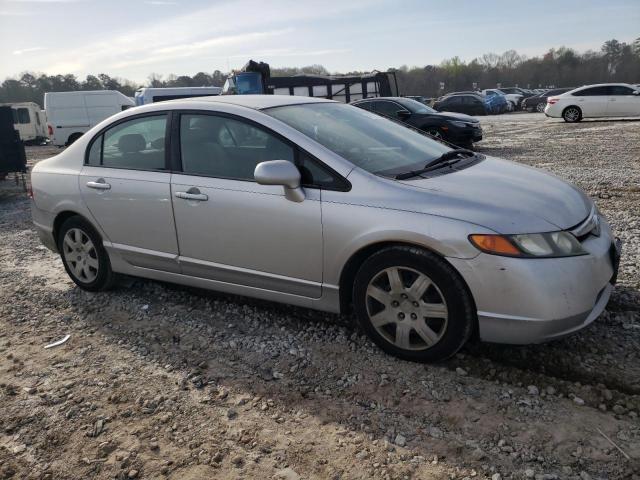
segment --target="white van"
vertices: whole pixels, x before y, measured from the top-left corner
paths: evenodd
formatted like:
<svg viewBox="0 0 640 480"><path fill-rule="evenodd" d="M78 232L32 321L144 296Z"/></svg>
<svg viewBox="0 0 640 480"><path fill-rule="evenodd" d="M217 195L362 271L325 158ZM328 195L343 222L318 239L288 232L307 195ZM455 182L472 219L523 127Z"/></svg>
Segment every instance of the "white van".
<svg viewBox="0 0 640 480"><path fill-rule="evenodd" d="M14 127L19 133L21 141L26 144L38 144L44 142L48 137L47 130L46 117L42 115L39 105L33 102L21 102L17 103L13 103L1 104L12 107Z"/></svg>
<svg viewBox="0 0 640 480"><path fill-rule="evenodd" d="M206 96L215 96L220 95L222 91L222 87L182 87L164 88L146 87L140 89L135 92L135 105L141 105L163 101L186 98Z"/></svg>
<svg viewBox="0 0 640 480"><path fill-rule="evenodd" d="M92 91L51 92L45 93L44 102L53 144L59 146L70 145L89 129L108 117L136 105L130 98L117 91L110 90Z"/></svg>

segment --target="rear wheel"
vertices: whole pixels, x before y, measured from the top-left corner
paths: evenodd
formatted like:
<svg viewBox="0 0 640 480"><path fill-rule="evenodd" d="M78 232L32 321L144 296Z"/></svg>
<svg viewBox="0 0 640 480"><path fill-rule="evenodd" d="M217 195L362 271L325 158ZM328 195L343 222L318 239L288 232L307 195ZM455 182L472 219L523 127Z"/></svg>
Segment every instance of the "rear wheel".
<svg viewBox="0 0 640 480"><path fill-rule="evenodd" d="M545 102L541 102L536 105L536 111L540 113L543 113L545 109L546 105L546 103Z"/></svg>
<svg viewBox="0 0 640 480"><path fill-rule="evenodd" d="M470 337L475 319L472 299L460 277L450 265L434 254L414 247L398 246L383 249L367 259L358 272L354 284L354 307L359 324L371 339L386 352L403 359L424 362L441 361L455 354Z"/></svg>
<svg viewBox="0 0 640 480"><path fill-rule="evenodd" d="M572 123L579 122L582 118L582 113L579 107L573 106L569 106L563 111L562 116L565 122Z"/></svg>
<svg viewBox="0 0 640 480"><path fill-rule="evenodd" d="M58 247L66 271L73 281L80 287L89 291L98 291L107 289L114 283L114 273L112 272L108 255L102 244L102 240L90 223L78 216L74 216L64 221L58 232Z"/></svg>
<svg viewBox="0 0 640 480"><path fill-rule="evenodd" d="M71 145L78 139L82 136L82 133L78 132L76 132L69 136L67 142L66 141L66 146L70 146Z"/></svg>

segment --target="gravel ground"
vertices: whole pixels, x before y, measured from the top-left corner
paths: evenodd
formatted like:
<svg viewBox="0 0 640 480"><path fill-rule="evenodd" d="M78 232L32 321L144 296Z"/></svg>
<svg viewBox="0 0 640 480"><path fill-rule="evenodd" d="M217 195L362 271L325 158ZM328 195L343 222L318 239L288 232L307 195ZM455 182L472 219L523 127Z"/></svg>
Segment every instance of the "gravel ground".
<svg viewBox="0 0 640 480"><path fill-rule="evenodd" d="M640 479L640 141L640 121L588 121L573 125L527 113L482 118L486 140L477 146L481 152L540 167L581 186L593 197L625 243L619 281L607 310L592 326L569 338L546 345L519 347L473 344L447 363L427 366L400 361L380 352L344 317L137 279L124 279L116 290L95 295L81 291L67 278L59 258L41 246L30 225L29 204L22 191L9 181L0 182L0 479L167 478L185 480L211 478L349 479L354 478L424 479ZM56 152L55 147L28 148L31 163ZM72 336L64 345L46 350L43 346L68 334Z"/></svg>

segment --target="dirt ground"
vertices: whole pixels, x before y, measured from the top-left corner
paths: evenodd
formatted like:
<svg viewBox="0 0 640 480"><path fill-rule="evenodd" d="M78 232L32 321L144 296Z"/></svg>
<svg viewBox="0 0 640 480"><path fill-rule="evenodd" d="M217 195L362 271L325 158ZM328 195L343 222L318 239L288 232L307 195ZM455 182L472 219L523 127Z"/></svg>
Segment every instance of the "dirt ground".
<svg viewBox="0 0 640 480"><path fill-rule="evenodd" d="M640 480L640 167L640 121L587 121L573 125L525 113L482 118L486 139L476 147L480 152L543 168L582 187L595 200L625 244L619 280L607 310L593 325L572 337L544 345L520 347L472 344L444 365L423 365L401 361L382 353L354 327L350 318L139 279L124 278L114 291L92 294L79 290L66 275L58 257L40 245L30 223L29 201L11 181L0 182L0 479L299 479L629 479ZM30 164L57 152L56 147L29 147ZM43 346L70 334L65 344L45 350Z"/></svg>

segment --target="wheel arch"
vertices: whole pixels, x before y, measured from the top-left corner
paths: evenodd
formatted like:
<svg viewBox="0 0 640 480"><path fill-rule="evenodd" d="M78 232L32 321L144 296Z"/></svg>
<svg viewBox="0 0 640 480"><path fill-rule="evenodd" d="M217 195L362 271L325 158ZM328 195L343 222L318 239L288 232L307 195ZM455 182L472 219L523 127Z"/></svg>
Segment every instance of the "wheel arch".
<svg viewBox="0 0 640 480"><path fill-rule="evenodd" d="M68 219L72 217L77 216L88 222L100 236L102 238L101 230L86 216L76 211L72 210L65 209L57 214L54 219L52 233L57 246L59 249L58 241L58 237L60 229L64 222Z"/></svg>
<svg viewBox="0 0 640 480"><path fill-rule="evenodd" d="M340 309L341 313L350 313L352 309L353 284L357 273L364 262L371 256L381 250L391 247L411 247L420 249L428 252L438 257L449 265L458 275L467 290L472 300L475 304L472 293L462 275L458 272L456 268L447 261L445 256L439 252L425 245L407 241L377 241L362 247L350 256L341 271L339 279L339 293Z"/></svg>
<svg viewBox="0 0 640 480"><path fill-rule="evenodd" d="M580 118L582 118L583 114L582 109L577 105L573 104L569 104L563 108L561 114L563 118L567 109L572 108L576 108L580 113Z"/></svg>

